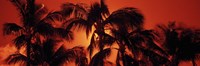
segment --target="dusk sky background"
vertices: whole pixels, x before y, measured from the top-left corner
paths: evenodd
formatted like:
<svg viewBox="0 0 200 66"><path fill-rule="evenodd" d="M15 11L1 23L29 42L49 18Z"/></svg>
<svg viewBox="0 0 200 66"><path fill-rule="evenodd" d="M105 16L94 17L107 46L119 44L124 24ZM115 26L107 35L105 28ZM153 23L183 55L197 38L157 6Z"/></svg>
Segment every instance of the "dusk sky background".
<svg viewBox="0 0 200 66"><path fill-rule="evenodd" d="M134 7L139 9L144 16L145 18L145 28L150 29L154 28L156 24L166 24L170 21L174 21L184 23L186 26L194 28L200 28L200 0L106 0L106 4L107 4L110 11L112 12L120 8L125 7ZM7 22L14 22L18 23L20 22L18 13L16 9L9 1L10 0L0 0L0 42L0 48L2 48L4 47L11 42L12 37L10 36L3 36L2 30L3 28L3 24ZM79 3L83 3L90 4L94 2L98 2L98 0L36 0L38 4L39 3L43 3L46 7L47 6L50 11L52 11L59 10L61 5L62 4L66 2ZM77 32L75 32L75 39L73 43L75 44L79 44L85 46L86 46L90 43L89 42L85 37L85 32L81 31ZM190 62L185 62L180 65L181 66L186 66L190 65ZM195 61L199 64L200 64L200 61ZM0 49L0 54L3 54L1 53L2 49ZM0 58L1 60L1 56Z"/></svg>

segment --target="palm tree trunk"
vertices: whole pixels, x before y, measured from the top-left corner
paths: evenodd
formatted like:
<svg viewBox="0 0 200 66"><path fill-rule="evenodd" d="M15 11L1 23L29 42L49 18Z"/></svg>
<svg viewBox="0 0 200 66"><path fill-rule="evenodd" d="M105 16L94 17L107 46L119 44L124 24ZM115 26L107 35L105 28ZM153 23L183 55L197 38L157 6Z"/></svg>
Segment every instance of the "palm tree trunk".
<svg viewBox="0 0 200 66"><path fill-rule="evenodd" d="M31 42L31 35L28 39L26 50L27 50L26 55L27 53L27 59L28 57L27 62L27 66L30 66L31 62L30 64L31 60L30 59L30 54Z"/></svg>
<svg viewBox="0 0 200 66"><path fill-rule="evenodd" d="M197 66L197 65L194 59L192 59L192 64L193 66Z"/></svg>
<svg viewBox="0 0 200 66"><path fill-rule="evenodd" d="M27 66L30 66L30 44L27 44L27 59L28 57L27 62Z"/></svg>
<svg viewBox="0 0 200 66"><path fill-rule="evenodd" d="M127 66L127 60L126 62L125 52L122 51L122 56L123 66Z"/></svg>
<svg viewBox="0 0 200 66"><path fill-rule="evenodd" d="M101 34L100 32L99 39L99 43L100 47L99 45L100 49L100 52L102 52L104 47L103 46L103 42L102 44L103 39ZM105 62L102 60L100 60L100 62ZM104 64L99 65L102 66L104 66Z"/></svg>
<svg viewBox="0 0 200 66"><path fill-rule="evenodd" d="M120 46L121 44L120 48L119 46L120 50L122 56L123 66L127 66L127 61L125 55L125 47L123 43L124 42L119 42L121 43Z"/></svg>
<svg viewBox="0 0 200 66"><path fill-rule="evenodd" d="M27 50L27 58L28 58L27 62L27 66L30 66L31 62L30 54L31 50L31 36L32 38L31 30L32 32L30 24L34 22L34 18L33 15L34 17L35 5L35 0L25 0L27 1L28 11L29 9L28 14L28 20L26 21L27 23L30 22L27 26L29 27L27 27L28 31L27 33L29 34L28 42L27 43L27 48L26 46Z"/></svg>

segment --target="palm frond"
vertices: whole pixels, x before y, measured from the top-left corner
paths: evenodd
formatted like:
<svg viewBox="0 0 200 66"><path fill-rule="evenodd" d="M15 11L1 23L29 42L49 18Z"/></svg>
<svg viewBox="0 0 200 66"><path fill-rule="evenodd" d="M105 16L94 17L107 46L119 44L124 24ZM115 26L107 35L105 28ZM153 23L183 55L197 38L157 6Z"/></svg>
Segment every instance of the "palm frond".
<svg viewBox="0 0 200 66"><path fill-rule="evenodd" d="M72 49L68 49L68 50L76 52L75 53L75 55L79 57L80 56L85 55L84 52L84 47L78 46L73 47Z"/></svg>
<svg viewBox="0 0 200 66"><path fill-rule="evenodd" d="M36 8L35 7L36 12L35 12L34 16L36 20L36 22L39 22L41 20L43 20L41 19L45 16L44 15L48 14L48 10L45 6L44 4L39 4L35 6Z"/></svg>
<svg viewBox="0 0 200 66"><path fill-rule="evenodd" d="M163 49L156 44L155 43L154 41L155 39L154 31L150 30L145 30L141 31L134 33L131 35L130 34L130 38L132 45L138 47L136 48L141 48L148 49L154 51L156 51L166 56L168 55ZM143 44L144 43L146 44Z"/></svg>
<svg viewBox="0 0 200 66"><path fill-rule="evenodd" d="M36 33L38 33L44 36L52 36L54 33L54 28L49 24L44 22L40 22L39 24L34 27L35 34Z"/></svg>
<svg viewBox="0 0 200 66"><path fill-rule="evenodd" d="M169 22L168 27L168 28L172 29L176 28L176 22Z"/></svg>
<svg viewBox="0 0 200 66"><path fill-rule="evenodd" d="M74 7L75 5L72 3L66 2L68 3L64 3L61 7L62 10L61 11L63 18L67 18L68 17L73 13Z"/></svg>
<svg viewBox="0 0 200 66"><path fill-rule="evenodd" d="M102 37L102 43L109 46L113 45L114 41L115 43L115 38L111 36L108 34L104 33Z"/></svg>
<svg viewBox="0 0 200 66"><path fill-rule="evenodd" d="M72 41L74 39L73 32L72 31L61 28L55 28L55 31L54 31L56 35L57 36L58 36L65 39L69 41Z"/></svg>
<svg viewBox="0 0 200 66"><path fill-rule="evenodd" d="M89 26L87 26L86 33L86 38L87 36L87 39L92 31L92 24L89 24Z"/></svg>
<svg viewBox="0 0 200 66"><path fill-rule="evenodd" d="M105 19L107 15L108 17L110 14L109 10L105 2L105 0L101 0L101 4L100 2L101 6L102 14L104 17Z"/></svg>
<svg viewBox="0 0 200 66"><path fill-rule="evenodd" d="M81 18L73 18L69 20L65 22L66 27L65 25L66 29L70 30L71 29L73 28L71 27L78 27L78 29L83 28L87 29L87 26L89 26L88 22L85 20Z"/></svg>
<svg viewBox="0 0 200 66"><path fill-rule="evenodd" d="M84 52L83 51L83 47L73 47L75 48L65 50L64 47L65 46L61 46L56 52L53 57L52 64L53 65L58 65L62 64L66 62L70 62L76 59L81 57ZM81 59L78 60L78 62L86 60L84 58L83 60L83 56L81 61Z"/></svg>
<svg viewBox="0 0 200 66"><path fill-rule="evenodd" d="M74 10L74 14L76 18L80 18L87 19L86 17L88 14L88 12L86 8L85 7L87 6L82 3L78 3L80 4L76 4L74 7L75 9Z"/></svg>
<svg viewBox="0 0 200 66"><path fill-rule="evenodd" d="M144 21L143 23L144 18L142 14L135 8L129 7L125 7L127 8L123 8L113 12L108 18L106 21L107 22L112 24L116 24L118 26L123 26L118 28L124 28L124 26L127 30L129 26L130 28L131 26L131 30L132 29L142 28Z"/></svg>
<svg viewBox="0 0 200 66"><path fill-rule="evenodd" d="M108 48L106 49L105 49L101 51L100 51L96 54L94 56L91 60L90 64L88 65L91 66L105 66L103 65L104 63L105 57L106 59L109 55L110 57L111 51L111 50L112 49Z"/></svg>
<svg viewBox="0 0 200 66"><path fill-rule="evenodd" d="M156 36L154 31L152 30L145 30L140 33L146 38L147 38L146 42L147 40L147 45L150 50L152 50L157 51L166 56L168 56L168 54L160 47L156 44L155 44L154 40L156 40L155 36Z"/></svg>
<svg viewBox="0 0 200 66"><path fill-rule="evenodd" d="M84 51L84 47L78 46L74 47L73 46L72 50L75 51L76 58L75 62L77 66L88 66L88 61L86 55L86 53Z"/></svg>
<svg viewBox="0 0 200 66"><path fill-rule="evenodd" d="M170 62L169 61L167 57L164 57L152 51L148 50L142 50L142 51L144 55L149 57L151 62L155 65L162 65L168 63L166 62Z"/></svg>
<svg viewBox="0 0 200 66"><path fill-rule="evenodd" d="M164 42L164 46L169 54L174 54L176 50L175 50L179 43L178 44L179 40L178 38L178 34L175 29L175 28L164 26L166 25L158 25L158 27L161 31L163 33L160 33L164 35L159 35L160 38L164 36L163 42L164 40L163 44Z"/></svg>
<svg viewBox="0 0 200 66"><path fill-rule="evenodd" d="M44 56L43 53L44 55L43 51L44 52L41 46L39 45L41 44L31 44L31 48L29 49L31 49L30 53L31 51L30 55L31 61L32 59L31 64L36 65L42 64L43 63L45 59L44 60Z"/></svg>
<svg viewBox="0 0 200 66"><path fill-rule="evenodd" d="M62 17L62 13L59 11L51 11L53 12L49 12L46 17L41 20L42 21L46 22L44 23L49 23L50 24L56 21L63 22L64 18Z"/></svg>
<svg viewBox="0 0 200 66"><path fill-rule="evenodd" d="M56 66L63 64L63 63L72 61L72 58L74 58L74 53L72 52L68 54L67 53L65 50L65 49L62 45L55 53L52 58L53 59L50 64L51 65L58 65Z"/></svg>
<svg viewBox="0 0 200 66"><path fill-rule="evenodd" d="M200 53L200 48L198 48L200 45L200 30L199 29L195 29L197 30L194 30L194 39L193 40L194 44L195 48L194 46L194 51L197 51L195 52Z"/></svg>
<svg viewBox="0 0 200 66"><path fill-rule="evenodd" d="M127 61L127 63L126 61L127 65L134 66L139 66L140 63L141 62L135 59L129 55L126 54L124 55ZM143 64L144 64L144 63L143 62Z"/></svg>
<svg viewBox="0 0 200 66"><path fill-rule="evenodd" d="M17 32L20 33L20 30L24 29L20 26L14 23L5 23L3 26L3 33L4 35L8 35L13 34Z"/></svg>
<svg viewBox="0 0 200 66"><path fill-rule="evenodd" d="M81 18L73 18L65 22L64 27L66 27L67 30L71 30L74 26L76 28L77 27L79 29L85 29L86 31L86 36L88 37L90 33L92 30L92 24L91 24L87 21Z"/></svg>
<svg viewBox="0 0 200 66"><path fill-rule="evenodd" d="M88 66L88 61L86 57L80 57L78 58L77 58L75 62L77 66Z"/></svg>
<svg viewBox="0 0 200 66"><path fill-rule="evenodd" d="M124 39L122 38L129 38L127 37L128 33L128 30L124 29L123 30L111 29L111 33L115 38L116 39L120 41Z"/></svg>
<svg viewBox="0 0 200 66"><path fill-rule="evenodd" d="M97 21L102 19L101 12L102 14L101 9L101 8L99 3L93 3L90 8L91 8L88 14L88 18L87 16L89 22L92 24L94 24L94 22L99 22Z"/></svg>
<svg viewBox="0 0 200 66"><path fill-rule="evenodd" d="M17 10L19 10L19 14L21 17L22 22L25 22L26 18L27 7L25 2L22 0L9 0L15 7L16 5Z"/></svg>
<svg viewBox="0 0 200 66"><path fill-rule="evenodd" d="M14 64L18 62L25 62L23 63L27 62L27 57L21 54L17 53L18 54L13 54L8 56L5 61L9 64Z"/></svg>
<svg viewBox="0 0 200 66"><path fill-rule="evenodd" d="M13 40L15 45L17 47L18 51L21 47L26 46L27 40L27 36L22 34L23 35L21 35L17 37Z"/></svg>
<svg viewBox="0 0 200 66"><path fill-rule="evenodd" d="M199 34L195 34L197 33L193 30L189 29L186 29L182 31L180 37L180 45L178 45L179 50L177 54L178 54L178 58L181 60L186 60L187 61L188 60L197 59L198 54L200 54L199 49L196 47L200 47L199 39L197 38L200 38L196 36Z"/></svg>
<svg viewBox="0 0 200 66"><path fill-rule="evenodd" d="M52 56L53 56L55 52L54 51L54 46L56 42L56 41L52 39L50 39L46 40L43 44L44 57L46 61L50 63L51 59L52 61Z"/></svg>

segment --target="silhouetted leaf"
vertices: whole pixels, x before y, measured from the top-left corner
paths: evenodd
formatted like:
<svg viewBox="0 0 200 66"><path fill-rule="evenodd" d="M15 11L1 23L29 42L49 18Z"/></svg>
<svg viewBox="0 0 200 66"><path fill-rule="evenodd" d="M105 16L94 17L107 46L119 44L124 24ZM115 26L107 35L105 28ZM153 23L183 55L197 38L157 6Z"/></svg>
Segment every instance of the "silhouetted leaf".
<svg viewBox="0 0 200 66"><path fill-rule="evenodd" d="M24 64L27 60L27 57L21 54L17 53L18 54L12 54L7 57L6 60L8 63L9 64L13 64L14 62L14 64L18 62L24 62Z"/></svg>
<svg viewBox="0 0 200 66"><path fill-rule="evenodd" d="M31 49L30 47L31 51L30 49L31 54L30 52L30 57L32 61L31 60L31 64L35 65L39 65L43 63L44 61L43 50L41 46L39 45L41 44L31 44Z"/></svg>
<svg viewBox="0 0 200 66"><path fill-rule="evenodd" d="M34 16L36 20L34 21L38 22L42 20L43 17L44 19L44 15L48 14L48 10L45 6L44 4L39 4L35 6L35 8L36 12L35 12ZM46 17L45 16L45 18L46 18Z"/></svg>
<svg viewBox="0 0 200 66"><path fill-rule="evenodd" d="M40 34L44 36L52 36L54 33L54 29L51 25L47 23L42 22L40 23L34 27L34 31L39 33Z"/></svg>
<svg viewBox="0 0 200 66"><path fill-rule="evenodd" d="M169 62L168 58L162 56L152 51L148 50L142 50L142 51L146 57L147 56L148 56L153 64L154 65L158 66L161 65L165 64L165 63Z"/></svg>
<svg viewBox="0 0 200 66"><path fill-rule="evenodd" d="M56 36L62 37L63 38L69 41L72 41L74 39L73 32L62 28L55 28L54 31Z"/></svg>
<svg viewBox="0 0 200 66"><path fill-rule="evenodd" d="M84 47L77 46L71 49L74 49L76 57L76 58L75 62L77 66L88 66L88 61L86 55L86 53L84 51Z"/></svg>
<svg viewBox="0 0 200 66"><path fill-rule="evenodd" d="M87 21L81 18L73 18L71 19L66 22L65 21L66 29L70 30L71 29L73 28L71 27L78 27L78 29L82 28L83 29L92 29L87 27L92 25L89 25Z"/></svg>
<svg viewBox="0 0 200 66"><path fill-rule="evenodd" d="M88 18L87 16L89 22L92 24L94 24L95 22L99 22L97 21L102 19L101 13L102 15L102 12L101 7L99 3L93 3L90 8L90 10L88 14Z"/></svg>
<svg viewBox="0 0 200 66"><path fill-rule="evenodd" d="M110 57L111 50L112 49L109 48L105 49L101 51L100 51L96 54L95 54L91 60L90 65L88 66L104 66L104 59L108 57L109 55Z"/></svg>
<svg viewBox="0 0 200 66"><path fill-rule="evenodd" d="M63 22L64 20L63 16L62 18L62 13L59 12L61 11L51 11L53 12L49 12L46 17L43 18L43 21L46 23L52 24L50 23L58 21L60 22ZM42 20L41 19L41 21L42 21Z"/></svg>
<svg viewBox="0 0 200 66"><path fill-rule="evenodd" d="M21 15L21 19L22 23L26 21L26 17L27 7L26 3L22 0L9 0L17 9L19 12L20 17Z"/></svg>
<svg viewBox="0 0 200 66"><path fill-rule="evenodd" d="M115 41L114 37L113 37L108 34L104 33L102 37L102 43L109 46L113 45L113 44Z"/></svg>
<svg viewBox="0 0 200 66"><path fill-rule="evenodd" d="M19 32L20 34L20 30L24 29L20 26L14 23L5 23L3 26L3 34L6 35L15 34L13 33Z"/></svg>
<svg viewBox="0 0 200 66"><path fill-rule="evenodd" d="M108 17L105 17L110 15L110 14L109 10L105 2L105 0L100 0L101 4L100 2L101 6L102 14L106 19Z"/></svg>
<svg viewBox="0 0 200 66"><path fill-rule="evenodd" d="M27 40L27 38L28 36L22 34L22 35L17 37L13 40L15 45L17 47L18 51L21 47L26 46Z"/></svg>
<svg viewBox="0 0 200 66"><path fill-rule="evenodd" d="M118 28L128 29L128 27L132 29L142 28L141 27L143 26L143 22L144 18L142 14L135 8L129 7L125 7L127 8L123 8L113 12L108 18L106 21L107 22L112 24L116 24L118 26L122 26L120 27Z"/></svg>
<svg viewBox="0 0 200 66"><path fill-rule="evenodd" d="M74 4L72 3L66 2L68 3L64 3L61 7L62 10L61 11L63 18L66 18L70 16L73 12L74 8Z"/></svg>
<svg viewBox="0 0 200 66"><path fill-rule="evenodd" d="M78 62L83 61L85 61L85 59L82 59L84 58L80 56L83 55L83 47L73 47L75 48L65 50L65 49L62 45L56 52L53 57L53 61L52 61L51 65L58 65L62 64L66 62L70 62L79 58L83 58L81 59L79 59Z"/></svg>

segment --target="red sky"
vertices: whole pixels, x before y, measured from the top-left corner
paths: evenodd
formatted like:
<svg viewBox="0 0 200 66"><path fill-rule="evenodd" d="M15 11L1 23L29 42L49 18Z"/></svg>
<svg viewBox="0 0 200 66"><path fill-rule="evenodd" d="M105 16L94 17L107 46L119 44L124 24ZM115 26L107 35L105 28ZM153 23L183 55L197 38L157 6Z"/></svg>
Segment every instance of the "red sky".
<svg viewBox="0 0 200 66"><path fill-rule="evenodd" d="M135 7L139 9L143 14L145 17L145 28L152 28L157 24L165 24L169 21L173 21L182 22L189 26L193 27L200 28L200 0L106 0L106 4L107 3L110 10L111 11L113 11L123 7ZM11 39L7 36L3 36L2 33L2 25L7 22L19 22L19 18L18 13L15 8L9 1L10 0L0 0L0 37L0 47L2 47L9 43L10 43ZM51 10L58 10L60 5L65 2L81 3L85 3L89 4L95 1L99 1L97 0L37 0L38 2L43 3ZM76 39L75 37L75 43L87 44L89 42L85 40L87 39ZM83 34L82 32L78 32L77 34ZM81 37L84 37L84 35L81 35Z"/></svg>

